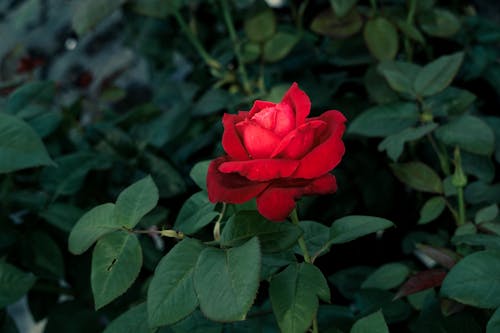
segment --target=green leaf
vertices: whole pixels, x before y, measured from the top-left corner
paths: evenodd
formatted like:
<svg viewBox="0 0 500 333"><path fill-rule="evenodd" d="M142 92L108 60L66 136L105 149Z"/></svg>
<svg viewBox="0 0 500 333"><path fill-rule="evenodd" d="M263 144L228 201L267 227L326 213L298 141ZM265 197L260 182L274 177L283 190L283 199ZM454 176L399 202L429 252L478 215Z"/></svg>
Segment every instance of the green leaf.
<svg viewBox="0 0 500 333"><path fill-rule="evenodd" d="M209 160L205 160L207 161L201 161L194 165L190 172L190 176L191 178L195 183L199 187L203 190L207 190L206 180L208 171L209 164L213 161Z"/></svg>
<svg viewBox="0 0 500 333"><path fill-rule="evenodd" d="M143 159L144 166L152 176L159 190L159 194L161 198L168 198L182 193L186 191L186 185L180 173L168 162L164 159L150 153L145 152L142 157Z"/></svg>
<svg viewBox="0 0 500 333"><path fill-rule="evenodd" d="M441 215L445 207L446 202L444 198L440 196L435 196L426 201L420 211L420 217L417 224L426 224L434 220Z"/></svg>
<svg viewBox="0 0 500 333"><path fill-rule="evenodd" d="M10 115L0 112L0 174L11 172L22 169L40 166L50 165L54 165L43 143L37 133L26 123L22 120Z"/></svg>
<svg viewBox="0 0 500 333"><path fill-rule="evenodd" d="M481 155L490 155L494 152L495 142L495 137L491 128L481 119L474 116L464 115L454 119L454 120L438 128L435 133L438 139L447 145L453 146L457 146L466 151L469 152Z"/></svg>
<svg viewBox="0 0 500 333"><path fill-rule="evenodd" d="M493 220L498 216L499 212L498 206L495 204L493 204L482 208L478 211L476 212L475 219L475 223L477 224L485 222L488 222Z"/></svg>
<svg viewBox="0 0 500 333"><path fill-rule="evenodd" d="M330 291L326 279L318 268L311 264L305 262L300 264L295 263L291 264L283 271L273 277L270 283L269 292L273 310L279 326L282 332L293 333L304 333L310 327L319 305L318 297L325 301L330 301Z"/></svg>
<svg viewBox="0 0 500 333"><path fill-rule="evenodd" d="M341 18L348 14L349 12L354 6L358 1L359 0L330 0L330 4L333 9L333 10L337 17Z"/></svg>
<svg viewBox="0 0 500 333"><path fill-rule="evenodd" d="M56 87L54 82L40 81L34 81L22 85L11 94L9 96L6 107L7 111L8 112L24 119L32 117L37 114L42 110L48 108L53 101L55 93Z"/></svg>
<svg viewBox="0 0 500 333"><path fill-rule="evenodd" d="M83 214L84 212L83 210L75 206L62 203L53 203L44 210L39 213L40 218L41 217L50 224L63 231L69 234L75 224Z"/></svg>
<svg viewBox="0 0 500 333"><path fill-rule="evenodd" d="M445 297L455 300L461 303L481 308L498 308L500 305L500 299L498 296L500 292L500 253L496 251L480 251L467 256L456 264L449 272L443 282L441 290L441 294Z"/></svg>
<svg viewBox="0 0 500 333"><path fill-rule="evenodd" d="M171 0L167 1L159 0L132 0L130 3L132 10L142 15L149 16L161 19L165 18L169 15L180 9L184 0Z"/></svg>
<svg viewBox="0 0 500 333"><path fill-rule="evenodd" d="M231 100L232 96L228 91L221 89L210 89L205 92L200 98L193 106L191 111L193 115L200 116L204 116L212 114L217 112L227 107Z"/></svg>
<svg viewBox="0 0 500 333"><path fill-rule="evenodd" d="M397 92L413 96L415 95L414 89L413 87L414 81L420 71L421 67L416 64L398 61L386 61L379 64L377 68L380 73L384 76L391 88Z"/></svg>
<svg viewBox="0 0 500 333"><path fill-rule="evenodd" d="M365 266L353 266L348 268L340 270L336 272L332 275L328 277L328 280L337 288L341 295L350 300L352 300L357 292L360 290L362 282L375 270L371 267Z"/></svg>
<svg viewBox="0 0 500 333"><path fill-rule="evenodd" d="M244 23L244 29L247 36L251 41L258 42L263 42L270 39L274 35L276 28L276 19L274 14L272 10L268 9L259 12L252 16L247 19Z"/></svg>
<svg viewBox="0 0 500 333"><path fill-rule="evenodd" d="M431 110L434 116L439 116L458 115L462 114L467 111L476 99L476 96L470 92L466 90L460 89L453 87L448 87L442 92L432 96L425 100L426 106Z"/></svg>
<svg viewBox="0 0 500 333"><path fill-rule="evenodd" d="M295 225L288 222L278 223L274 223L263 218L258 212L252 211L242 211L230 217L223 230L220 241L221 245L229 247L239 245L251 238L257 236L260 242L262 252L267 253L279 252L287 249L293 246L302 234L302 230Z"/></svg>
<svg viewBox="0 0 500 333"><path fill-rule="evenodd" d="M460 21L453 13L448 10L444 9L435 8L424 12L418 16L418 22L421 29L430 36L446 38L451 37L459 31L460 27Z"/></svg>
<svg viewBox="0 0 500 333"><path fill-rule="evenodd" d="M285 32L277 32L272 38L265 43L263 51L263 59L268 62L275 62L280 60L286 57L292 50L299 40L298 34L294 34Z"/></svg>
<svg viewBox="0 0 500 333"><path fill-rule="evenodd" d="M142 264L142 252L140 244L135 234L122 231L116 231L101 238L97 243L92 254L91 277L91 283L95 304L95 309L98 310L125 292L130 287L137 277L140 271Z"/></svg>
<svg viewBox="0 0 500 333"><path fill-rule="evenodd" d="M72 18L72 26L74 30L78 35L82 36L90 30L124 4L127 0L111 0L107 1L93 0L84 0L76 4L73 17Z"/></svg>
<svg viewBox="0 0 500 333"><path fill-rule="evenodd" d="M423 45L425 44L425 39L421 32L417 29L415 25L404 20L397 20L396 23L398 27L405 36L418 42Z"/></svg>
<svg viewBox="0 0 500 333"><path fill-rule="evenodd" d="M258 238L254 237L240 247L224 250L213 248L205 248L198 259L194 274L194 282L200 305L200 309L207 318L216 321L233 321L244 320L256 296L259 284L261 256Z"/></svg>
<svg viewBox="0 0 500 333"><path fill-rule="evenodd" d="M397 161L400 156L403 152L404 148L404 144L409 141L418 140L438 127L438 125L434 123L429 123L419 127L411 127L404 130L398 133L387 136L384 140L379 143L378 150L381 151L387 150L387 155L394 161Z"/></svg>
<svg viewBox="0 0 500 333"><path fill-rule="evenodd" d="M397 102L373 107L363 112L352 121L347 131L352 134L357 134L370 137L384 137L389 135L398 133L407 128L416 124L419 118L419 113L414 103L407 103Z"/></svg>
<svg viewBox="0 0 500 333"><path fill-rule="evenodd" d="M486 331L486 333L496 333L500 331L500 306L493 314L489 320L487 324Z"/></svg>
<svg viewBox="0 0 500 333"><path fill-rule="evenodd" d="M325 253L329 250L328 239L329 241L329 229L326 225L313 221L301 221L299 224L304 233L303 236L308 250L311 256L318 256ZM302 255L302 252L299 246L295 246L295 253Z"/></svg>
<svg viewBox="0 0 500 333"><path fill-rule="evenodd" d="M493 250L500 251L500 237L496 235L484 234L460 234L462 235L457 235L452 238L452 243L457 245L464 244L476 247L483 247L487 250ZM470 226L474 227L472 224Z"/></svg>
<svg viewBox="0 0 500 333"><path fill-rule="evenodd" d="M92 152L87 152L83 151L59 157L55 161L58 167L45 168L41 175L41 184L45 190L53 193L53 197L54 199L61 195L70 195L76 193L82 186L87 175L91 170L98 169L105 169L111 166L110 161L102 155L96 154Z"/></svg>
<svg viewBox="0 0 500 333"><path fill-rule="evenodd" d="M219 213L214 211L215 205L208 200L207 193L201 190L200 192L196 193L185 201L175 221L174 228L188 235L194 234L212 221Z"/></svg>
<svg viewBox="0 0 500 333"><path fill-rule="evenodd" d="M156 330L149 328L147 320L147 309L145 303L141 303L132 307L128 310L112 321L106 328L102 333L152 333Z"/></svg>
<svg viewBox="0 0 500 333"><path fill-rule="evenodd" d="M40 231L35 231L29 235L29 239L33 255L33 264L35 268L39 268L43 274L37 273L37 275L54 279L60 279L64 278L64 271L65 271L63 255L58 245L47 233Z"/></svg>
<svg viewBox="0 0 500 333"><path fill-rule="evenodd" d="M150 176L147 176L131 185L122 191L118 197L115 205L114 214L116 220L116 224L130 228L132 228L136 226L142 218L156 206L159 198L158 189Z"/></svg>
<svg viewBox="0 0 500 333"><path fill-rule="evenodd" d="M377 289L388 290L396 287L403 283L408 276L410 272L409 268L406 265L398 263L390 263L381 266L367 277L365 281L362 283L361 288L367 289L368 288L373 288Z"/></svg>
<svg viewBox="0 0 500 333"><path fill-rule="evenodd" d="M313 20L310 29L320 35L325 35L334 38L346 38L354 35L362 29L363 25L363 21L357 10L353 9L344 16L339 18L330 8L319 13Z"/></svg>
<svg viewBox="0 0 500 333"><path fill-rule="evenodd" d="M489 203L494 202L500 202L500 183L492 184L492 185L484 183L483 181L476 181L471 183L466 187L465 192L465 198L468 203L475 204L485 202Z"/></svg>
<svg viewBox="0 0 500 333"><path fill-rule="evenodd" d="M399 46L398 35L396 29L392 23L383 17L378 17L368 20L365 24L363 34L367 46L373 56L380 61L395 59Z"/></svg>
<svg viewBox="0 0 500 333"><path fill-rule="evenodd" d="M375 66L370 66L366 72L364 78L364 83L365 87L371 98L378 104L387 104L398 100L399 98L396 92L394 92L387 82L384 77L380 74Z"/></svg>
<svg viewBox="0 0 500 333"><path fill-rule="evenodd" d="M198 305L198 299L194 287L193 276L197 261L204 247L200 242L194 239L186 238L175 246L167 255L162 258L156 269L148 289L148 294L147 298L149 323L151 327L170 325L186 317L195 310Z"/></svg>
<svg viewBox="0 0 500 333"><path fill-rule="evenodd" d="M372 314L364 317L355 322L350 332L351 333L389 333L389 330L383 315L380 310Z"/></svg>
<svg viewBox="0 0 500 333"><path fill-rule="evenodd" d="M329 244L342 244L372 233L386 229L394 225L391 221L381 218L369 216L353 215L351 216L347 216L334 221L330 228L330 235Z"/></svg>
<svg viewBox="0 0 500 333"><path fill-rule="evenodd" d="M391 164L390 166L393 172L399 180L415 190L434 193L443 193L443 187L442 182L437 173L427 165L421 162L407 162L409 163Z"/></svg>
<svg viewBox="0 0 500 333"><path fill-rule="evenodd" d="M114 209L115 205L111 203L106 203L93 208L82 216L77 222L71 231L68 241L68 247L70 252L74 254L80 254L84 252L96 241L102 236L113 231L117 230L121 227L116 224L116 220L114 218Z"/></svg>
<svg viewBox="0 0 500 333"><path fill-rule="evenodd" d="M451 55L443 56L424 66L419 72L414 82L414 90L417 95L422 96L429 96L434 95L442 91L449 86L456 75L462 63L464 56L464 52L460 52Z"/></svg>
<svg viewBox="0 0 500 333"><path fill-rule="evenodd" d="M34 284L37 278L33 274L24 272L0 259L0 309L15 302L28 292Z"/></svg>

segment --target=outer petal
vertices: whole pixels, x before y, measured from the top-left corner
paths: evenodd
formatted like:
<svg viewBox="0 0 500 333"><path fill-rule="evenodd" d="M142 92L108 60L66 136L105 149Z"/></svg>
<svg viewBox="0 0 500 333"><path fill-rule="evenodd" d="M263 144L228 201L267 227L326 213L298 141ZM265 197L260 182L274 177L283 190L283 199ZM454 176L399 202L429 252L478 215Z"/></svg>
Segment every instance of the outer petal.
<svg viewBox="0 0 500 333"><path fill-rule="evenodd" d="M299 89L298 85L295 81L290 88L286 93L280 103L289 104L295 112L296 122L296 127L297 127L304 123L306 119L310 112L311 104L310 100L307 94L303 90Z"/></svg>
<svg viewBox="0 0 500 333"><path fill-rule="evenodd" d="M275 149L271 156L272 158L276 157L294 159L300 159L308 152L309 152L315 143L316 138L318 138L323 130L327 128L327 124L321 120L313 120L303 124L283 138L279 145Z"/></svg>
<svg viewBox="0 0 500 333"><path fill-rule="evenodd" d="M323 132L326 133L324 137L320 138L320 143L301 159L299 167L293 176L293 178L298 178L311 179L322 175L333 169L340 161L345 151L345 148L341 138L345 130L345 117L338 111L327 111L318 118L326 122L329 127Z"/></svg>
<svg viewBox="0 0 500 333"><path fill-rule="evenodd" d="M290 214L295 207L295 198L298 194L297 188L290 188L270 187L257 197L257 208L260 214L271 221L277 222L284 221Z"/></svg>
<svg viewBox="0 0 500 333"><path fill-rule="evenodd" d="M299 161L282 159L256 159L258 160L238 161L231 161L225 162L220 165L218 170L223 173L238 173L252 181L268 181L270 180L288 177L294 173L299 164Z"/></svg>
<svg viewBox="0 0 500 333"><path fill-rule="evenodd" d="M249 159L249 155L245 148L239 135L236 129L236 123L243 121L246 118L244 114L235 115L227 113L223 115L223 120L224 131L222 139L222 144L225 151L228 155L235 159L241 160L245 160Z"/></svg>
<svg viewBox="0 0 500 333"><path fill-rule="evenodd" d="M245 121L237 124L236 128L242 137L244 146L251 158L255 159L264 158L269 158L273 151L280 141L279 137L271 131L264 128L252 121Z"/></svg>
<svg viewBox="0 0 500 333"><path fill-rule="evenodd" d="M252 182L245 178L235 173L233 174L225 174L218 171L219 166L229 159L225 156L216 159L211 162L208 169L207 180L207 188L209 200L212 202L222 202L239 204L247 201L257 196L270 184L266 182Z"/></svg>
<svg viewBox="0 0 500 333"><path fill-rule="evenodd" d="M257 206L259 213L268 219L276 222L285 220L290 214L295 207L295 201L304 195L321 194L333 193L337 190L337 186L335 177L328 173L311 181L302 181L302 185L296 184L298 186L289 187L285 186L281 187L278 185L272 185L263 192L257 198Z"/></svg>

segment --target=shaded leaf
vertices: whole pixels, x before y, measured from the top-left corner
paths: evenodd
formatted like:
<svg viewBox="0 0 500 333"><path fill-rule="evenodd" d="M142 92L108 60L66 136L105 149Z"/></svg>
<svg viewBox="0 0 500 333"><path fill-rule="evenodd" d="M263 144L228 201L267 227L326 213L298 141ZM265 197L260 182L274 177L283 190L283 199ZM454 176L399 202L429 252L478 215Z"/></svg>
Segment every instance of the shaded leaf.
<svg viewBox="0 0 500 333"><path fill-rule="evenodd" d="M140 303L140 304L130 308L130 309L123 313L112 321L106 328L102 333L152 333L155 331L153 329L149 328L147 320L147 309L145 303Z"/></svg>
<svg viewBox="0 0 500 333"><path fill-rule="evenodd" d="M331 5L336 16L340 18L346 15L354 6L358 1L359 0L330 0L330 5Z"/></svg>
<svg viewBox="0 0 500 333"><path fill-rule="evenodd" d="M237 246L255 236L259 237L262 252L267 253L277 252L285 250L293 246L302 234L302 230L295 225L288 222L278 223L274 223L263 218L258 212L252 211L242 211L230 217L223 230L220 241L221 245L229 247L233 246Z"/></svg>
<svg viewBox="0 0 500 333"><path fill-rule="evenodd" d="M419 191L437 193L443 193L443 187L442 182L437 173L427 165L421 162L407 162L409 163L393 164L390 165L393 172L399 180L414 189Z"/></svg>
<svg viewBox="0 0 500 333"><path fill-rule="evenodd" d="M441 289L441 295L452 299L464 304L470 305L481 308L496 308L500 306L500 298L497 296L500 291L500 253L493 251L480 251L467 256L455 265L446 276Z"/></svg>
<svg viewBox="0 0 500 333"><path fill-rule="evenodd" d="M334 38L346 38L355 34L361 30L363 23L362 19L359 13L354 9L347 13L344 17L340 18L330 9L328 9L319 13L313 20L311 24L311 30L321 35L325 35Z"/></svg>
<svg viewBox="0 0 500 333"><path fill-rule="evenodd" d="M86 0L78 3L75 7L74 14L72 20L72 26L75 32L79 35L83 35L90 30L124 4L127 0L112 0L108 1L92 0Z"/></svg>
<svg viewBox="0 0 500 333"><path fill-rule="evenodd" d="M381 266L369 275L362 284L360 288L373 288L377 289L388 290L396 287L400 285L406 278L410 272L408 267L406 265L398 263L390 263Z"/></svg>
<svg viewBox="0 0 500 333"><path fill-rule="evenodd" d="M422 96L430 96L438 93L445 89L450 84L457 73L462 63L464 56L464 52L460 52L451 55L443 56L424 66L418 73L414 82L414 90L417 95Z"/></svg>
<svg viewBox="0 0 500 333"><path fill-rule="evenodd" d="M368 48L373 56L380 61L395 59L399 46L398 35L393 23L382 17L377 17L366 22L364 28L363 35Z"/></svg>
<svg viewBox="0 0 500 333"><path fill-rule="evenodd" d="M263 59L268 62L275 62L280 60L286 57L292 50L299 40L297 34L295 34L284 32L277 32L272 38L265 43L263 50Z"/></svg>
<svg viewBox="0 0 500 333"><path fill-rule="evenodd" d="M204 190L208 189L207 188L206 181L208 169L208 167L211 162L211 160L206 160L208 161L203 161L196 163L193 167L190 172L190 176L191 178L195 183L199 187Z"/></svg>
<svg viewBox="0 0 500 333"><path fill-rule="evenodd" d="M313 265L304 262L300 264L291 264L283 271L272 278L269 289L270 297L274 314L282 332L299 333L305 332L311 324L319 305L318 297L325 301L330 301L330 292L326 280L320 270Z"/></svg>
<svg viewBox="0 0 500 333"><path fill-rule="evenodd" d="M450 11L445 9L433 8L432 10L424 12L418 16L418 22L420 27L423 31L429 35L436 37L441 37L443 38L450 37L456 34L460 28L460 22L456 16Z"/></svg>
<svg viewBox="0 0 500 333"><path fill-rule="evenodd" d="M245 20L244 25L244 29L246 34L251 41L258 42L263 42L269 39L274 35L276 28L276 19L274 14L272 10L268 9L257 13L250 17Z"/></svg>
<svg viewBox="0 0 500 333"><path fill-rule="evenodd" d="M175 221L174 228L188 235L195 233L211 222L219 213L214 211L215 205L208 200L207 192L201 191L193 195L185 201Z"/></svg>
<svg viewBox="0 0 500 333"><path fill-rule="evenodd" d="M444 143L451 146L457 146L466 151L469 152L481 155L490 155L494 152L495 140L494 134L491 128L481 119L477 117L469 115L463 115L444 125L439 127L435 132L437 138Z"/></svg>
<svg viewBox="0 0 500 333"><path fill-rule="evenodd" d="M353 120L348 128L348 133L357 134L372 137L384 137L389 135L398 133L407 128L416 124L419 118L418 111L414 103L407 103L397 102L394 103L376 106L364 111Z"/></svg>
<svg viewBox="0 0 500 333"><path fill-rule="evenodd" d="M383 315L380 310L372 314L364 317L356 321L351 329L350 333L390 333L386 323Z"/></svg>
<svg viewBox="0 0 500 333"><path fill-rule="evenodd" d="M438 263L442 266L448 269L451 269L461 257L456 253L446 248L429 245L421 244L417 244L416 247L418 250Z"/></svg>
<svg viewBox="0 0 500 333"><path fill-rule="evenodd" d="M426 201L420 211L420 217L417 224L425 224L430 222L434 220L441 215L445 207L446 202L444 198L440 196L436 196L431 198Z"/></svg>
<svg viewBox="0 0 500 333"><path fill-rule="evenodd" d="M0 112L0 174L27 168L54 164L38 134L27 124L22 120L10 115Z"/></svg>
<svg viewBox="0 0 500 333"><path fill-rule="evenodd" d="M404 130L398 133L387 136L384 140L379 143L378 150L382 151L386 150L389 157L394 161L398 159L402 153L404 148L404 144L409 141L418 140L439 126L435 123L429 123L419 127L411 127Z"/></svg>
<svg viewBox="0 0 500 333"><path fill-rule="evenodd" d="M344 217L333 222L330 228L330 235L329 244L339 244L348 242L358 238L393 226L391 221L381 218L369 216L358 216L354 215Z"/></svg>
<svg viewBox="0 0 500 333"><path fill-rule="evenodd" d="M413 96L415 95L413 84L416 77L421 69L421 67L416 64L398 61L386 61L380 63L377 68L380 73L384 76L391 88L397 92Z"/></svg>
<svg viewBox="0 0 500 333"><path fill-rule="evenodd" d="M0 259L0 308L3 308L8 305L15 302L28 292L34 284L37 278L32 274L23 272L16 267Z"/></svg>

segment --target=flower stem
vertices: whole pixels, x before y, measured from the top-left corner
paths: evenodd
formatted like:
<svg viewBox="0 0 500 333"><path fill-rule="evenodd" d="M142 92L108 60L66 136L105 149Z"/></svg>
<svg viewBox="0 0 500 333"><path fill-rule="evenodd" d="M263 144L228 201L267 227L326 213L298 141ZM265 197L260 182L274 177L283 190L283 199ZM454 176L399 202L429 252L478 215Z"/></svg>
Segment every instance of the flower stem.
<svg viewBox="0 0 500 333"><path fill-rule="evenodd" d="M458 218L457 222L458 226L464 225L466 220L465 206L464 195L464 191L463 187L457 187L457 191L458 211Z"/></svg>
<svg viewBox="0 0 500 333"><path fill-rule="evenodd" d="M173 13L175 18L180 26L183 32L194 47L200 56L208 66L216 70L220 70L222 66L217 60L210 56L201 43L197 36L193 33L184 19L178 10L175 10Z"/></svg>
<svg viewBox="0 0 500 333"><path fill-rule="evenodd" d="M302 253L303 253L304 261L310 264L314 264L313 263L310 256L303 236L299 236L301 237L298 240L298 244L301 249ZM299 220L298 216L297 211L298 210L294 209L291 214L290 216L293 224L299 226ZM312 323L312 332L314 333L318 333L318 324L316 314L313 318Z"/></svg>
<svg viewBox="0 0 500 333"><path fill-rule="evenodd" d="M220 213L216 222L215 223L213 231L214 241L217 242L220 240L220 228L221 222L225 214L227 208L227 204L226 203L222 203L222 209Z"/></svg>
<svg viewBox="0 0 500 333"><path fill-rule="evenodd" d="M251 89L241 52L241 44L237 36L231 14L227 1L228 0L221 0L223 15L234 49L234 52L238 62L238 69L241 79L244 90L246 94L251 95Z"/></svg>
<svg viewBox="0 0 500 333"><path fill-rule="evenodd" d="M302 235L298 240L298 244L302 251L305 262L310 263L312 263L311 258L310 256L304 239ZM298 216L297 211L295 208L290 215L292 221L295 225L299 226L299 220Z"/></svg>

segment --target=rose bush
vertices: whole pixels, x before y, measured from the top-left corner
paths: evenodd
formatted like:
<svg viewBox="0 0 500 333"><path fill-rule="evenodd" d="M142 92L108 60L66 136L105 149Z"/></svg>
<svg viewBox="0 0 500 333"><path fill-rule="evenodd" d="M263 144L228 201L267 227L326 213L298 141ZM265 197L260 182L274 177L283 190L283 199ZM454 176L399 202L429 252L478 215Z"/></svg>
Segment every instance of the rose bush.
<svg viewBox="0 0 500 333"><path fill-rule="evenodd" d="M344 145L342 139L346 119L339 111L330 110L317 117L307 118L310 112L311 104L309 97L294 82L279 103L256 100L250 111L241 111L237 114L224 114L223 119L224 130L222 144L227 155L218 158L210 163L207 178L207 187L210 201L239 204L256 197L258 211L265 217L273 221L283 221L294 208L297 199L305 195L333 193L337 188L335 176L329 173L340 161L344 153Z"/></svg>

